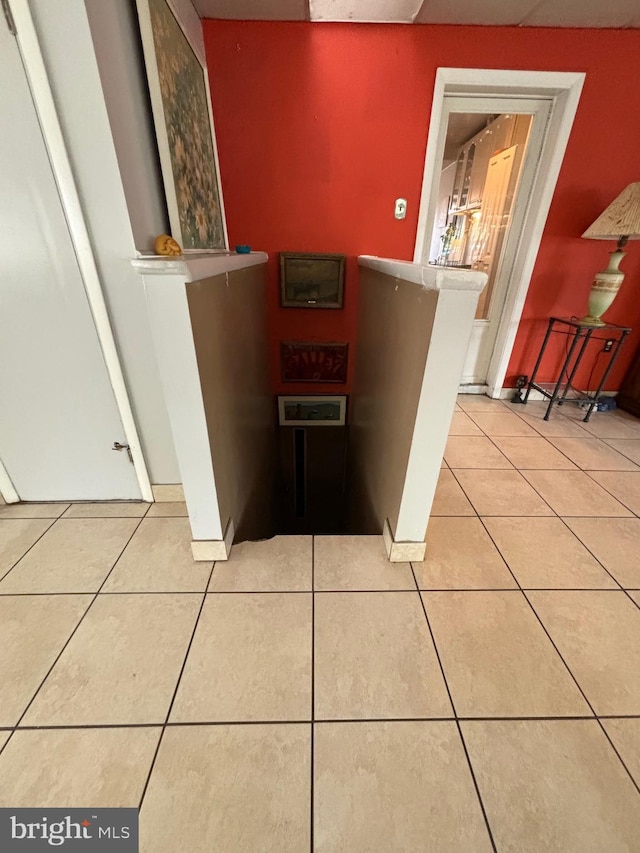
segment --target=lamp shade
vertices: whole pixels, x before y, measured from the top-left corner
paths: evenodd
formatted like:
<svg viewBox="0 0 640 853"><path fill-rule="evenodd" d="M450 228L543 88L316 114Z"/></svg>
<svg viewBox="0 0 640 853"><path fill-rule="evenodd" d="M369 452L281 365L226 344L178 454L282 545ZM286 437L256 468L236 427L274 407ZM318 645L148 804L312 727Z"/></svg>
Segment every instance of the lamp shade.
<svg viewBox="0 0 640 853"><path fill-rule="evenodd" d="M640 239L640 182L634 182L627 186L582 235L586 238L608 240L616 240L623 236L632 239Z"/></svg>

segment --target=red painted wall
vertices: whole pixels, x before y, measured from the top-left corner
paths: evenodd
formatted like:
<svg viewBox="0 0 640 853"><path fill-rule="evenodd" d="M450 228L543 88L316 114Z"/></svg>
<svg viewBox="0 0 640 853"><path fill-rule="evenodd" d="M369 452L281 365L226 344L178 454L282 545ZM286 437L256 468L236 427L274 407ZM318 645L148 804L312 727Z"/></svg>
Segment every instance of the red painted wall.
<svg viewBox="0 0 640 853"><path fill-rule="evenodd" d="M348 386L282 385L279 376L278 346L279 340L346 340L353 344L357 331L357 255L363 253L406 259L413 256L430 110L436 69L445 66L568 71L586 71L586 81L550 212L509 368L507 385L518 373L530 373L549 314L583 314L593 273L606 266L609 243L579 239L582 232L629 182L640 179L640 88L637 84L640 31L204 21L204 30L230 244L245 243L270 253L268 305L272 349L271 366L275 392L349 391L354 366L351 359ZM341 252L348 256L343 312L279 308L278 251ZM607 319L637 327L608 384L615 390L640 339L640 244L630 242L623 265L627 280ZM407 219L397 222L392 215L396 197L408 198ZM556 366L549 362L542 380L550 378ZM554 353L559 358L565 344L557 344Z"/></svg>

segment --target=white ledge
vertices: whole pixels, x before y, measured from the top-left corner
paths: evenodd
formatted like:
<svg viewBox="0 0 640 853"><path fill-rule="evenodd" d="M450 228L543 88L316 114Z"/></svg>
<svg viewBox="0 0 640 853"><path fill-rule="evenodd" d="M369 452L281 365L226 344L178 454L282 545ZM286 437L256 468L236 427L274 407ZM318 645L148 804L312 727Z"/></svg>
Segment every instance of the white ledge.
<svg viewBox="0 0 640 853"><path fill-rule="evenodd" d="M488 279L487 273L452 267L447 267L432 265L426 265L395 259L381 258L376 256L360 255L358 259L359 265L372 269L394 278L417 284L426 289L433 290L460 290L476 292L482 291Z"/></svg>
<svg viewBox="0 0 640 853"><path fill-rule="evenodd" d="M178 275L182 277L188 282L198 281L233 271L267 263L268 257L266 252L254 252L243 254L222 252L220 253L194 253L171 258L157 255L143 255L131 261L132 266L140 275Z"/></svg>

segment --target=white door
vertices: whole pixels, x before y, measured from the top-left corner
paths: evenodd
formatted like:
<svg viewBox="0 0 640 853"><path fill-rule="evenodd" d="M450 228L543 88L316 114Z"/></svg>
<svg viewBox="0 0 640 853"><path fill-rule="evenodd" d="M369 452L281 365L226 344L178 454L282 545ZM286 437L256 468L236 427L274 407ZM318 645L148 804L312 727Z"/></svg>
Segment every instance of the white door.
<svg viewBox="0 0 640 853"><path fill-rule="evenodd" d="M21 500L132 499L141 497L135 471L125 452L113 452L112 444L126 440L73 247L15 37L10 34L0 14L0 298L0 456Z"/></svg>
<svg viewBox="0 0 640 853"><path fill-rule="evenodd" d="M481 297L480 303L483 309L474 324L461 381L463 385L486 385L488 371L509 289L517 283L511 278L522 229L542 149L552 104L552 99L534 99L514 96L510 97L444 95L436 162L442 162L449 116L453 113L469 113L532 116L531 125L517 184L517 193L509 215L509 228L501 230L499 239L495 239L498 233L491 229L493 235L486 248L498 256L488 293ZM498 203L497 195L502 194L502 202L507 193L516 189L510 181L513 163L504 155L487 174L493 199L490 204ZM472 219L468 227L468 236L471 241L476 241L483 221ZM475 257L472 266L477 269L483 269L480 258ZM428 246L431 238L432 225L427 220ZM493 224L499 217L499 212L494 211Z"/></svg>

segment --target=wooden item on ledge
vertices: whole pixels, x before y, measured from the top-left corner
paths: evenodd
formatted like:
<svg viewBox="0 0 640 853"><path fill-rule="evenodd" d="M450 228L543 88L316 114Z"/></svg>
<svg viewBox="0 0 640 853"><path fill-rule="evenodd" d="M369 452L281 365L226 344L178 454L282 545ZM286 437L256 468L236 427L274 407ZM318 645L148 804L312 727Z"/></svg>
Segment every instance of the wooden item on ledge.
<svg viewBox="0 0 640 853"><path fill-rule="evenodd" d="M281 342L281 363L282 381L287 382L302 382L345 383L347 378L348 343L331 343Z"/></svg>

